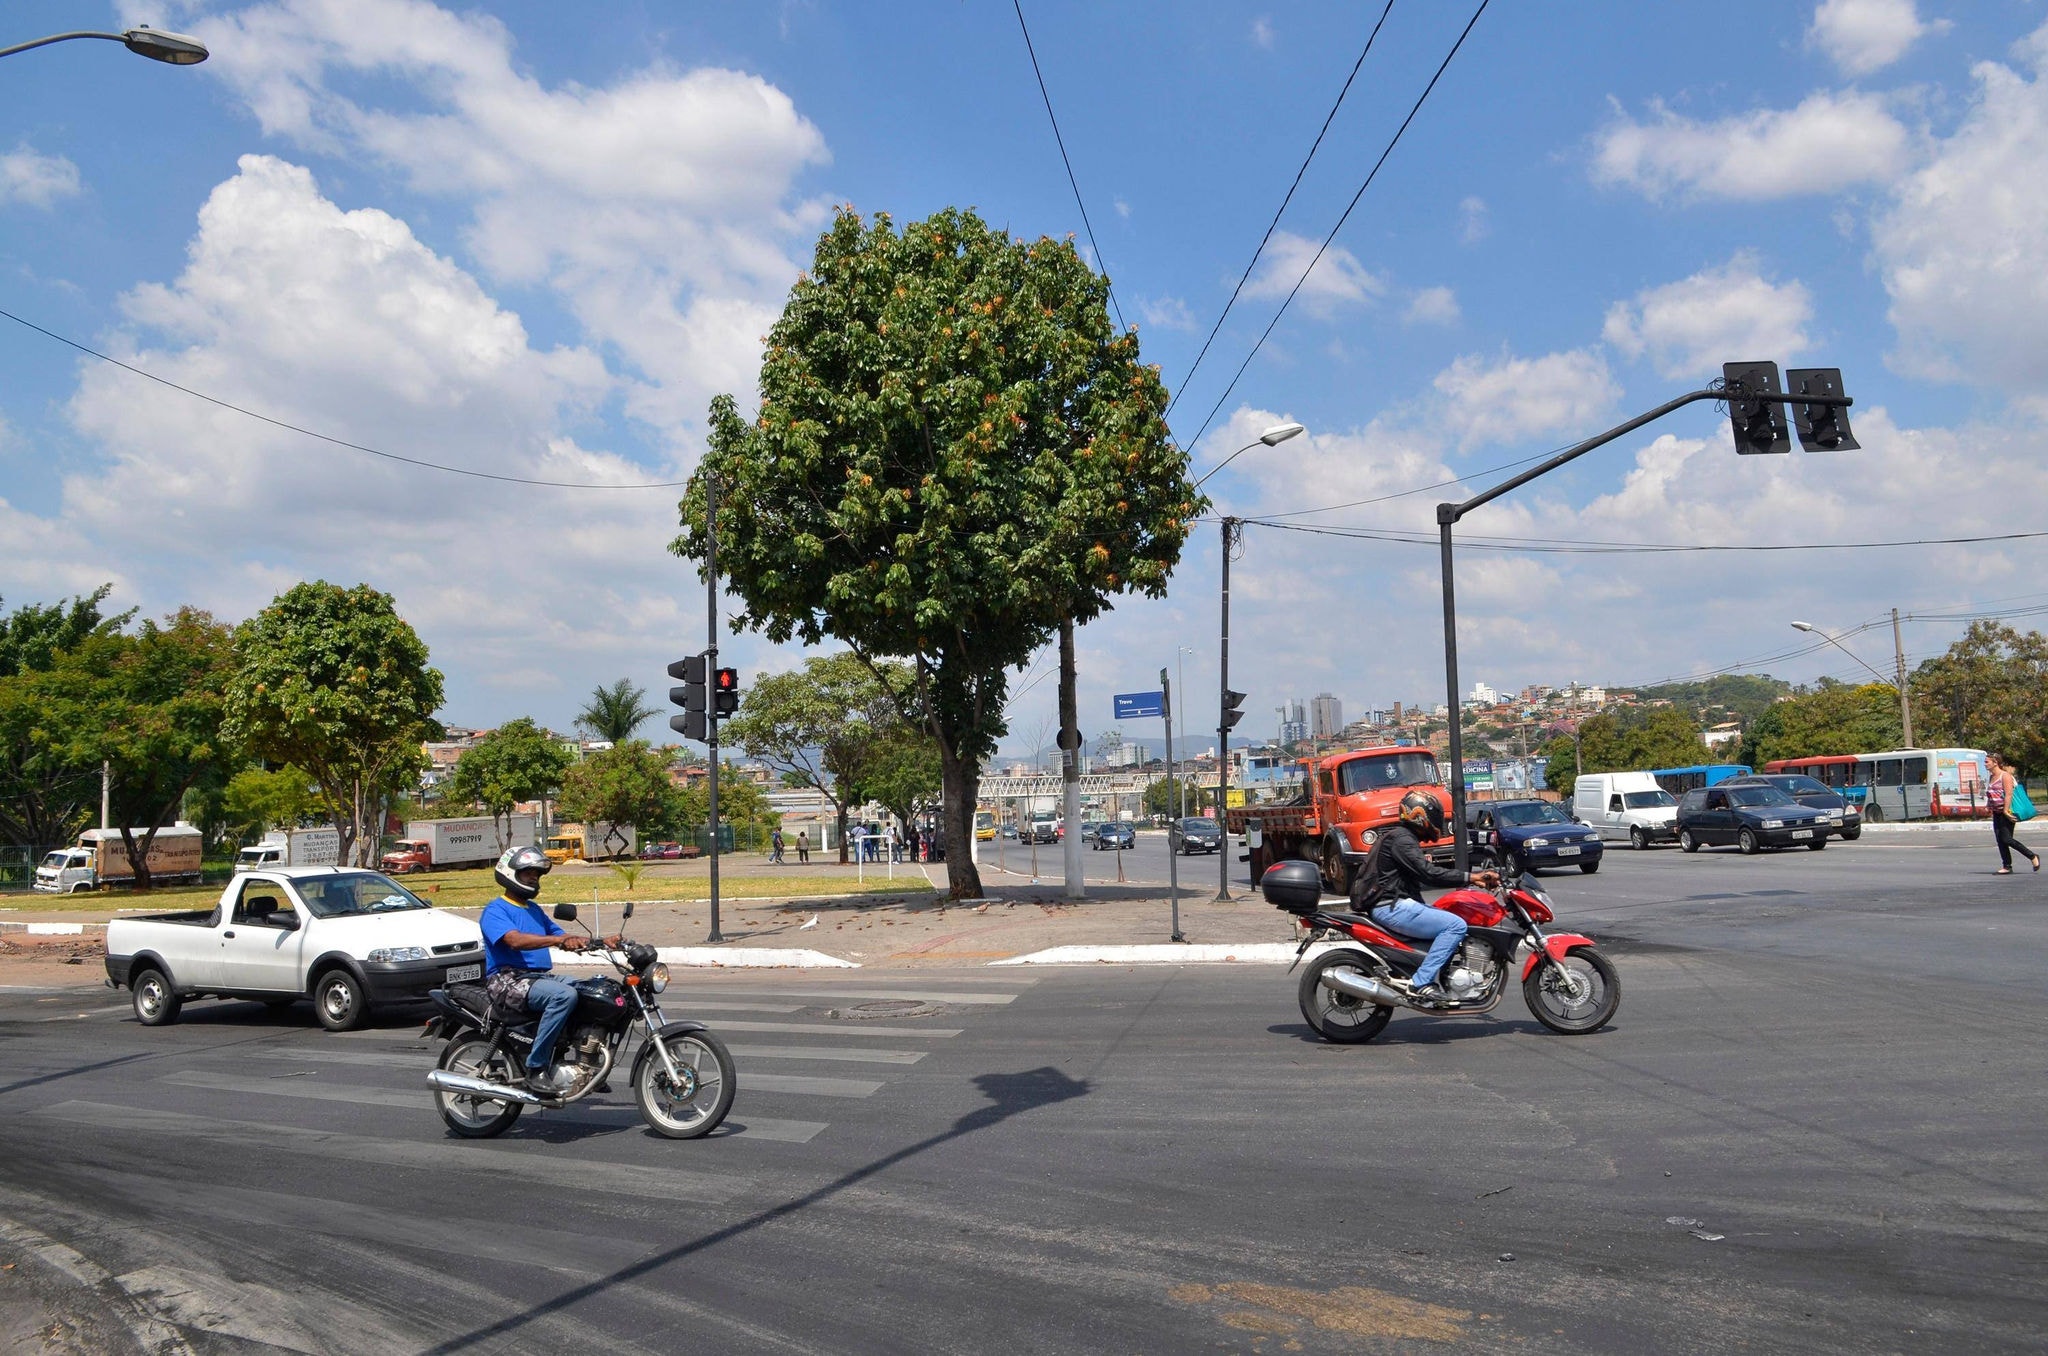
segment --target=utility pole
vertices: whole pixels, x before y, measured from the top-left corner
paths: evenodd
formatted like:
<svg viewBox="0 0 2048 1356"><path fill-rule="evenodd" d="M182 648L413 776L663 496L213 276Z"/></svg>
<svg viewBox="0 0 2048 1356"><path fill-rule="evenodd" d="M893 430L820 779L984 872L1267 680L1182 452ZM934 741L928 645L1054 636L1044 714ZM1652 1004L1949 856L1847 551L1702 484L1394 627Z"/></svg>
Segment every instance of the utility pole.
<svg viewBox="0 0 2048 1356"><path fill-rule="evenodd" d="M103 759L101 780L100 829L104 831L110 828L110 761Z"/></svg>
<svg viewBox="0 0 2048 1356"><path fill-rule="evenodd" d="M1173 714L1171 685L1166 668L1162 668L1160 674L1166 761L1170 783L1177 785L1173 745ZM1177 854L1170 829L1167 839L1172 916L1170 941L1185 942L1179 920L1179 892L1177 872Z"/></svg>
<svg viewBox="0 0 2048 1356"><path fill-rule="evenodd" d="M1900 699L1904 747L1909 749L1915 746L1907 676L1901 636L1899 611L1895 606L1891 611L1895 647L1896 685Z"/></svg>
<svg viewBox="0 0 2048 1356"><path fill-rule="evenodd" d="M707 943L722 943L724 939L720 928L719 821L718 795L719 785L719 719L715 697L710 697L707 686L708 807L710 926ZM718 668L718 579L716 565L716 523L717 497L715 476L705 476L707 524L707 615L708 643L706 655L707 678L715 675Z"/></svg>
<svg viewBox="0 0 2048 1356"><path fill-rule="evenodd" d="M1061 682L1059 696L1060 730L1057 743L1062 753L1062 815L1065 827L1062 837L1064 886L1063 897L1072 901L1086 898L1080 838L1080 750L1082 739L1078 724L1074 623L1070 619L1062 623L1060 633Z"/></svg>

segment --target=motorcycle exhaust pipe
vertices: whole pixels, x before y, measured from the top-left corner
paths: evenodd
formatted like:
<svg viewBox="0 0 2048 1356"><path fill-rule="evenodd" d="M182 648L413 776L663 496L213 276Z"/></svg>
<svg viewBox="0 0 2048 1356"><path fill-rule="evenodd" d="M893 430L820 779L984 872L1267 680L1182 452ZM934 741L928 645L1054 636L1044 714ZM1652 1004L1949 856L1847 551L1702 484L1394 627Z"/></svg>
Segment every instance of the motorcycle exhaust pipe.
<svg viewBox="0 0 2048 1356"><path fill-rule="evenodd" d="M1354 971L1331 968L1323 971L1319 978L1322 985L1340 993L1384 1007L1412 1007L1393 987Z"/></svg>
<svg viewBox="0 0 2048 1356"><path fill-rule="evenodd" d="M428 1072L427 1079L431 1086L442 1090L526 1105L541 1105L545 1099L528 1090L509 1087L440 1069Z"/></svg>

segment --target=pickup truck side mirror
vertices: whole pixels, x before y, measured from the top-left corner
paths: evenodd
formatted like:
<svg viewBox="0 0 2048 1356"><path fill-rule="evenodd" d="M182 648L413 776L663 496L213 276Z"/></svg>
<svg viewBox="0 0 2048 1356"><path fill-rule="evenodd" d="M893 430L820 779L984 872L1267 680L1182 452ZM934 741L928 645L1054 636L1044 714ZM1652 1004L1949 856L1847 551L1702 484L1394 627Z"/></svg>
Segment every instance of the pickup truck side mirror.
<svg viewBox="0 0 2048 1356"><path fill-rule="evenodd" d="M560 903L554 906L552 913L554 920L561 922L577 922L578 914L577 904L569 903Z"/></svg>
<svg viewBox="0 0 2048 1356"><path fill-rule="evenodd" d="M631 900L624 902L621 912L622 920L630 920L634 912L634 904Z"/></svg>
<svg viewBox="0 0 2048 1356"><path fill-rule="evenodd" d="M295 913L286 912L273 915L273 925L285 931L298 931L302 925Z"/></svg>

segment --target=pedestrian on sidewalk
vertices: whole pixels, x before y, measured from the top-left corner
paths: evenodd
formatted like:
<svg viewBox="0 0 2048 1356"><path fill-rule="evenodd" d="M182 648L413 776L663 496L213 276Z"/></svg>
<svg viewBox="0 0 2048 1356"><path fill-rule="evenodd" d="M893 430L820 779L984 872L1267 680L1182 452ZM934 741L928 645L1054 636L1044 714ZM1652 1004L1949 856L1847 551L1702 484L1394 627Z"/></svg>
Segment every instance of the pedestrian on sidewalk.
<svg viewBox="0 0 2048 1356"><path fill-rule="evenodd" d="M800 864L808 864L809 845L807 829L800 829L797 841L797 850Z"/></svg>
<svg viewBox="0 0 2048 1356"><path fill-rule="evenodd" d="M773 830L771 841L771 864L783 864L785 860L785 845L782 830L778 827Z"/></svg>
<svg viewBox="0 0 2048 1356"><path fill-rule="evenodd" d="M2013 769L1998 753L1987 753L1989 772L1987 794L1995 840L2001 859L2001 868L1994 874L2012 874L2012 855L2015 851L2030 861L2033 871L2038 873L2041 868L2040 858L2014 836L2018 820L2013 812L2015 801L2024 797L2024 792Z"/></svg>

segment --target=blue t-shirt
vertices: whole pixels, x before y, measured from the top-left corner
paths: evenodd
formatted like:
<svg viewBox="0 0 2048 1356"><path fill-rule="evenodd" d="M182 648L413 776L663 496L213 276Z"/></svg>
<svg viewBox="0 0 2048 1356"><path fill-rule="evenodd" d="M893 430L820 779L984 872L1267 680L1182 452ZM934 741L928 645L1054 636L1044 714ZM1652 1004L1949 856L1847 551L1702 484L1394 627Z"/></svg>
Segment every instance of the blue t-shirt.
<svg viewBox="0 0 2048 1356"><path fill-rule="evenodd" d="M552 967L552 948L518 950L504 943L503 938L509 932L558 936L566 934L535 902L515 903L501 896L487 905L479 920L486 951L486 974L504 970L550 971Z"/></svg>

